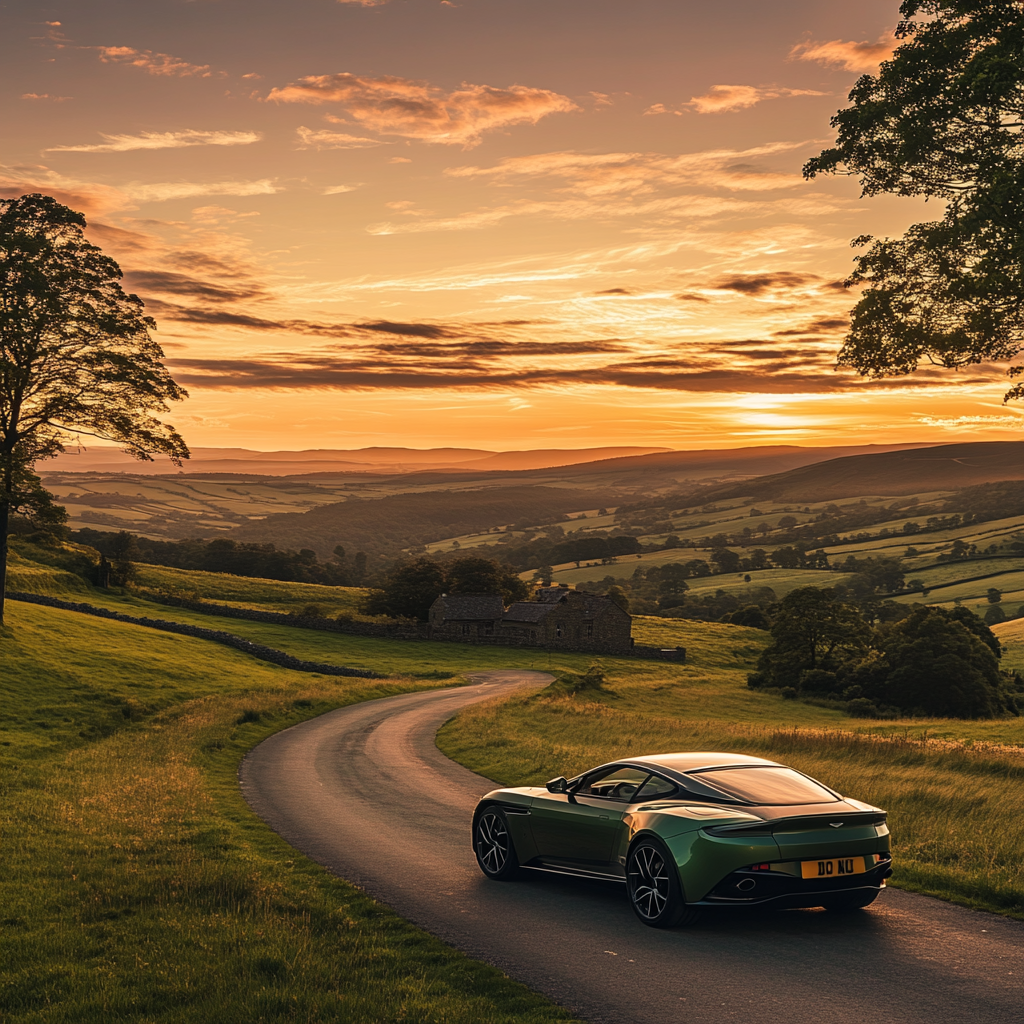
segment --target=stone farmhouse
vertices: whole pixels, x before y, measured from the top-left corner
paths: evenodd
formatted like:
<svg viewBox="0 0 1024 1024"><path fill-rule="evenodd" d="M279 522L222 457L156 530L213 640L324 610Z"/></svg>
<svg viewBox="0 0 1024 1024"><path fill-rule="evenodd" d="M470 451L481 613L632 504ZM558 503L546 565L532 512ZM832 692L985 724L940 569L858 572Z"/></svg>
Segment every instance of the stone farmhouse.
<svg viewBox="0 0 1024 1024"><path fill-rule="evenodd" d="M634 645L631 635L632 617L607 597L576 591L564 586L540 588L534 601L517 602L505 609L501 596L493 594L440 595L429 610L430 637L473 643L491 643L619 654L629 653Z"/></svg>

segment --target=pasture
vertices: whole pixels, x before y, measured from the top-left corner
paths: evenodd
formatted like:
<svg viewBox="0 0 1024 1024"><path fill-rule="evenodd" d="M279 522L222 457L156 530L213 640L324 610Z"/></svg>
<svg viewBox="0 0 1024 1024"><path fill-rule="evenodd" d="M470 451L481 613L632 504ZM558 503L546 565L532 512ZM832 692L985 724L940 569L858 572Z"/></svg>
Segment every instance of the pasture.
<svg viewBox="0 0 1024 1024"><path fill-rule="evenodd" d="M237 789L237 764L246 751L270 733L345 704L431 685L409 677L380 681L328 678L276 668L207 642L12 601L0 640L5 700L0 712L0 822L4 835L4 869L0 876L0 970L4 1020L21 1024L105 1024L161 1020L198 1024L226 1020L278 1023L304 1021L387 1024L400 1020L547 1024L572 1018L495 970L457 953L295 852L250 812Z"/></svg>
<svg viewBox="0 0 1024 1024"><path fill-rule="evenodd" d="M846 794L880 805L890 813L895 871L892 885L1024 919L1024 723L1019 719L984 722L921 720L867 724L837 712L746 690L729 631L740 627L718 626L723 632L707 643L693 666L659 674L623 672L609 662L605 692L588 691L571 696L543 692L467 709L442 728L437 743L445 754L504 785L537 785L560 774L570 777L590 767L632 754L695 749L747 752L788 763Z"/></svg>
<svg viewBox="0 0 1024 1024"><path fill-rule="evenodd" d="M1024 720L969 721L924 719L881 721L848 718L842 711L748 689L744 681L769 637L762 631L715 623L636 616L633 634L641 645L688 648L685 664L534 650L384 640L223 618L154 604L138 594L93 590L70 594L68 573L20 562L17 573L34 577L37 588L131 613L152 615L228 631L306 659L372 669L395 679L384 686L406 688L451 680L473 669L516 667L579 673L596 662L608 677L607 693L565 699L546 694L464 713L441 732L441 748L469 767L503 783L539 781L632 751L694 746L755 750L786 760L861 798L884 805L892 812L898 850L902 850L893 884L1016 915L1024 914L1024 807L1019 807L1023 787ZM163 730L189 707L228 708L212 725L236 760L203 762L198 738L185 760L215 780L220 802L233 799L233 766L248 743L299 718L376 691L370 684L302 677L193 640L12 603L17 649L5 637L3 653L20 650L14 673L32 710L15 709L3 724L55 756L47 771L54 772L76 751L117 736ZM212 601L234 600L261 607L296 607L311 596L307 586L183 572L176 579ZM94 736L78 722L75 695L103 689L104 724ZM1006 666L1024 666L1024 631L1008 622L996 630L1007 647ZM246 702L261 716L259 723L236 724ZM301 693L312 705L289 705L284 693ZM62 644L43 648L57 623ZM171 673L170 659L189 666Z"/></svg>

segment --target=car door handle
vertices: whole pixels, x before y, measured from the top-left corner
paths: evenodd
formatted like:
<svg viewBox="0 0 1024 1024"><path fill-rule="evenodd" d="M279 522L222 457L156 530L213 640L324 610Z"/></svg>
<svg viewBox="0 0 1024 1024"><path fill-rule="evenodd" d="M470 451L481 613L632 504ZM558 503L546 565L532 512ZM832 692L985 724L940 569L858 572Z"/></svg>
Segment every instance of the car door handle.
<svg viewBox="0 0 1024 1024"><path fill-rule="evenodd" d="M603 814L599 816L600 821L601 820L609 820L609 815L605 814Z"/></svg>

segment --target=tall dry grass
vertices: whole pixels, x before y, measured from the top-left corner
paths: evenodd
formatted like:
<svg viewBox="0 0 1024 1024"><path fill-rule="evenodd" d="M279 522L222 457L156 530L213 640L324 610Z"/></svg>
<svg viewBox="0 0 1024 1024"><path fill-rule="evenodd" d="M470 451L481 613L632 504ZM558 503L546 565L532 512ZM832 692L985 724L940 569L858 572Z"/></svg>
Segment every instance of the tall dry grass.
<svg viewBox="0 0 1024 1024"><path fill-rule="evenodd" d="M0 826L3 834L0 879L0 1015L7 1024L97 1024L153 1022L334 1022L378 1024L412 1021L458 1024L568 1021L570 1016L493 969L458 954L296 853L248 810L237 789L237 763L245 751L269 733L339 705L424 686L409 678L372 684L289 673L206 643L41 608L18 606L0 643L6 701L0 711Z"/></svg>
<svg viewBox="0 0 1024 1024"><path fill-rule="evenodd" d="M916 735L908 729L901 733L861 733L839 728L688 719L635 711L614 703L575 697L548 698L542 694L475 706L448 723L439 735L439 746L448 756L505 785L535 785L560 774L570 777L592 766L626 756L680 750L716 750L751 753L788 763L845 794L887 809L894 847L895 885L1024 918L1024 749L1015 746Z"/></svg>

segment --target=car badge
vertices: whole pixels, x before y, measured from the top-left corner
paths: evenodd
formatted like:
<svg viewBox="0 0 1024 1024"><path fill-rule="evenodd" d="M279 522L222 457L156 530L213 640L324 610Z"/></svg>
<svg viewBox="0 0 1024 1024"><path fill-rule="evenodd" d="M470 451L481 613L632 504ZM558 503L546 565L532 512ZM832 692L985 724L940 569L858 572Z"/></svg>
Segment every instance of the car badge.
<svg viewBox="0 0 1024 1024"><path fill-rule="evenodd" d="M838 828L843 827L844 823L845 822L830 822L830 826L834 828Z"/></svg>

